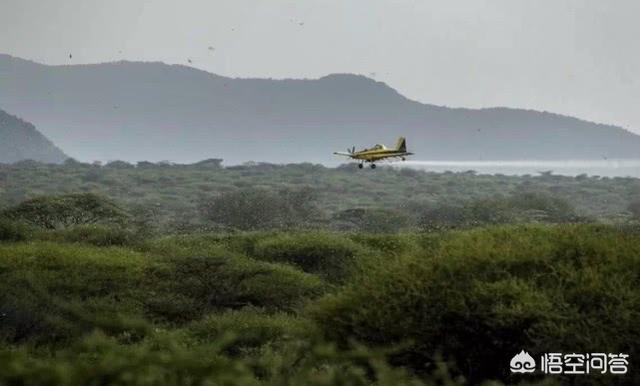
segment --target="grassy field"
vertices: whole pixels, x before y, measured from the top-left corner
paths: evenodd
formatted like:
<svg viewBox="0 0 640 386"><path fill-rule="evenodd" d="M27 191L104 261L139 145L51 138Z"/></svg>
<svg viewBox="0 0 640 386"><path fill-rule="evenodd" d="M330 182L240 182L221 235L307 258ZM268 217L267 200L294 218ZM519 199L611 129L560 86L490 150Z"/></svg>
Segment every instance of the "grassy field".
<svg viewBox="0 0 640 386"><path fill-rule="evenodd" d="M372 234L359 232L283 231L165 235L112 240L107 227L88 225L23 233L21 241L0 241L0 385L370 385L475 384L491 380L507 383L558 384L576 382L572 377L513 376L508 369L510 357L524 349L536 355L546 352L624 352L635 361L640 337L640 235L635 228L593 224L491 226L431 233ZM629 375L580 377L579 384L637 384L640 380L632 365Z"/></svg>

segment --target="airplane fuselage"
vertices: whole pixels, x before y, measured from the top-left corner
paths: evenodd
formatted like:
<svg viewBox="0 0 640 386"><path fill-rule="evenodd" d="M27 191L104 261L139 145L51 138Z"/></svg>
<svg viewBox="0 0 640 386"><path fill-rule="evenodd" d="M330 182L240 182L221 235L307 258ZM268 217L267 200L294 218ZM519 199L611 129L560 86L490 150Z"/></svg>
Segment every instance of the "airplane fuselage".
<svg viewBox="0 0 640 386"><path fill-rule="evenodd" d="M405 152L400 152L396 150L390 149L379 150L377 149L373 149L371 150L368 149L356 152L352 153L351 158L368 162L374 162L383 159L387 158L400 157L400 158L411 155L413 153Z"/></svg>

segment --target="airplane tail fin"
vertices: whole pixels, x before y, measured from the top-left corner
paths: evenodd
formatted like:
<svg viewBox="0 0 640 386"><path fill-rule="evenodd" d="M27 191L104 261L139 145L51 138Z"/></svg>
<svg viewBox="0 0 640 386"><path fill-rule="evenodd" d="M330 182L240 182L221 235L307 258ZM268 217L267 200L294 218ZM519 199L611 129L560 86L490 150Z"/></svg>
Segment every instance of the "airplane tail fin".
<svg viewBox="0 0 640 386"><path fill-rule="evenodd" d="M396 150L400 152L406 152L406 141L405 137L399 137L399 138L396 145Z"/></svg>

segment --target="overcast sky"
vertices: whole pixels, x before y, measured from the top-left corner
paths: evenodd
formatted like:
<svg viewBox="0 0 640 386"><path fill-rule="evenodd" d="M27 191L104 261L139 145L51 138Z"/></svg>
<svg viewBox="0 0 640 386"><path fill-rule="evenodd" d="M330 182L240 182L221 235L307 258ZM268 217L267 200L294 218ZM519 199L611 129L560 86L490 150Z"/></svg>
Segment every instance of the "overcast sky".
<svg viewBox="0 0 640 386"><path fill-rule="evenodd" d="M387 83L409 98L428 103L458 107L510 106L563 113L594 121L617 124L640 133L640 1L632 0L489 0L485 1L367 0L210 0L154 1L132 0L0 0L0 52L49 64L92 63L125 59L187 64L218 74L236 77L315 78L331 73L359 73Z"/></svg>

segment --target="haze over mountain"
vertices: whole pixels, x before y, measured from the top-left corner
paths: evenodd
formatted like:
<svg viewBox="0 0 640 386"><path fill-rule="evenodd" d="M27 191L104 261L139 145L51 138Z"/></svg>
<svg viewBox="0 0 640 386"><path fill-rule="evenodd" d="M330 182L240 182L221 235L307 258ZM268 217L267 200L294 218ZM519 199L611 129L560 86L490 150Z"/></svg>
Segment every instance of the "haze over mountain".
<svg viewBox="0 0 640 386"><path fill-rule="evenodd" d="M0 54L0 106L29 119L70 155L81 160L139 160L189 162L212 157L223 158L228 165L250 160L272 162L339 162L331 154L334 150L371 145L378 142L393 144L399 134L407 137L409 150L417 153L416 160L532 160L640 158L640 136L618 127L593 123L551 113L506 108L474 109L451 108L415 102L404 97L387 85L362 76L347 74L335 74L312 80L231 79L184 66L159 63L123 62L88 65L48 66Z"/></svg>
<svg viewBox="0 0 640 386"><path fill-rule="evenodd" d="M49 140L36 129L33 125L3 111L4 110L0 110L0 163L11 163L24 160L32 160L50 163L59 163L63 161L68 157Z"/></svg>

